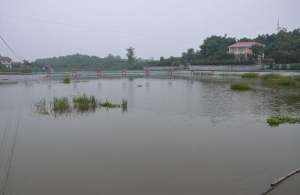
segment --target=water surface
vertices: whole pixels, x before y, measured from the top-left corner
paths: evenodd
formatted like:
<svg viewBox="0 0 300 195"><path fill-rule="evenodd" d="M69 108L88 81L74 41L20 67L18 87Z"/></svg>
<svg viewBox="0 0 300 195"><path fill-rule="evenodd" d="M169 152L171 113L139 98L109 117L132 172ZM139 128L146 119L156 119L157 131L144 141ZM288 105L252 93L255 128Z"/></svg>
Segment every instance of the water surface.
<svg viewBox="0 0 300 195"><path fill-rule="evenodd" d="M0 149L1 181L5 187L6 194L39 195L93 195L97 194L112 195L150 195L215 194L246 195L258 194L265 190L271 181L300 166L300 125L283 125L277 128L268 127L265 121L270 114L287 113L296 115L300 113L300 100L298 95L264 89L240 93L231 91L229 82L196 81L183 79L136 79L132 81L127 79L103 79L72 83L67 85L57 81L38 80L12 85L0 85L0 138L4 138L4 143ZM109 100L120 103L122 99L128 99L128 109L126 113L119 109L100 109L90 113L55 116L51 115L41 115L35 112L35 105L42 97L51 102L54 96L70 98L83 93L96 96L99 100Z"/></svg>

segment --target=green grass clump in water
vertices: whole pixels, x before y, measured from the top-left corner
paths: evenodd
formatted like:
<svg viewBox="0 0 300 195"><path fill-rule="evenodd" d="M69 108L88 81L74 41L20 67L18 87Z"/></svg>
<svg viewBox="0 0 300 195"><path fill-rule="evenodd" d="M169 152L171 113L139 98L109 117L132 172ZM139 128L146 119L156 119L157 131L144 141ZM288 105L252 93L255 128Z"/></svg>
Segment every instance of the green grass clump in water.
<svg viewBox="0 0 300 195"><path fill-rule="evenodd" d="M241 82L236 82L231 85L231 89L237 91L246 91L251 89L251 88L248 83L240 81Z"/></svg>
<svg viewBox="0 0 300 195"><path fill-rule="evenodd" d="M93 96L91 96L89 97L84 94L83 95L77 96L73 98L73 99L74 109L75 107L78 111L82 111L95 110L97 107L97 101L95 97Z"/></svg>
<svg viewBox="0 0 300 195"><path fill-rule="evenodd" d="M298 76L293 76L293 78L295 81L300 82L300 75L296 75Z"/></svg>
<svg viewBox="0 0 300 195"><path fill-rule="evenodd" d="M70 111L70 106L68 98L65 97L59 98L54 97L53 106L53 111L56 112L61 113Z"/></svg>
<svg viewBox="0 0 300 195"><path fill-rule="evenodd" d="M298 83L297 80L296 81L293 77L285 76L276 80L273 80L273 84L277 85L282 86L290 87L297 86Z"/></svg>
<svg viewBox="0 0 300 195"><path fill-rule="evenodd" d="M47 108L46 99L42 99L41 101L40 99L40 102L36 104L36 109L37 113L44 115L48 115L49 113Z"/></svg>
<svg viewBox="0 0 300 195"><path fill-rule="evenodd" d="M277 74L266 74L268 75L264 75L260 78L269 84L274 86L291 87L299 87L300 85L300 77L298 76L285 76Z"/></svg>
<svg viewBox="0 0 300 195"><path fill-rule="evenodd" d="M71 81L72 80L68 77L65 77L63 81L65 84L69 84Z"/></svg>
<svg viewBox="0 0 300 195"><path fill-rule="evenodd" d="M276 74L266 74L264 75L263 76L262 74L261 79L267 81L273 80L277 80L283 77L282 75Z"/></svg>
<svg viewBox="0 0 300 195"><path fill-rule="evenodd" d="M121 107L121 105L117 104L113 104L113 103L108 101L107 99L104 103L100 103L101 108L102 107L109 108L114 108ZM126 106L127 108L127 103Z"/></svg>
<svg viewBox="0 0 300 195"><path fill-rule="evenodd" d="M271 126L279 126L281 124L286 124L284 123L293 124L300 123L300 117L296 117L284 116L272 116L267 119L267 123Z"/></svg>
<svg viewBox="0 0 300 195"><path fill-rule="evenodd" d="M259 74L257 73L246 73L242 74L241 78L242 76L242 78L246 78L250 79L259 78Z"/></svg>
<svg viewBox="0 0 300 195"><path fill-rule="evenodd" d="M121 106L122 104L122 109L123 111L127 111L127 107L128 103L126 99L125 101L123 98L122 102Z"/></svg>

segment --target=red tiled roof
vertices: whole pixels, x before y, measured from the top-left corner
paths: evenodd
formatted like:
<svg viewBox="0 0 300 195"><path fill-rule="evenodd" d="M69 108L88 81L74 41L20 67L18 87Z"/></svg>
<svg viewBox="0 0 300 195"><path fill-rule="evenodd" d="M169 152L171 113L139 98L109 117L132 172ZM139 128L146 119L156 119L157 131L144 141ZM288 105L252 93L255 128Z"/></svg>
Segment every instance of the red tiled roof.
<svg viewBox="0 0 300 195"><path fill-rule="evenodd" d="M255 45L259 45L263 46L263 44L257 42L251 41L252 42L248 41L250 42L238 42L234 44L229 46L230 48L235 47L250 48L254 46Z"/></svg>

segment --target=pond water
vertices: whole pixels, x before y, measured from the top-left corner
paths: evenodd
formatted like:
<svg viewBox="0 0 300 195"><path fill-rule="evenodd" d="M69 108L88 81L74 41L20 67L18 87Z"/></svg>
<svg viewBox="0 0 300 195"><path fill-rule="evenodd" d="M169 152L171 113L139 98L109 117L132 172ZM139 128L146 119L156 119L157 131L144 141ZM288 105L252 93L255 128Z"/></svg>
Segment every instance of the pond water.
<svg viewBox="0 0 300 195"><path fill-rule="evenodd" d="M273 180L300 166L300 125L284 125L274 128L269 127L265 121L270 114L285 113L300 115L300 100L299 96L264 88L247 92L234 92L230 90L230 82L197 81L186 79L153 79L141 78L132 80L120 79L89 80L68 84L64 84L58 81L49 81L37 80L11 85L0 85L0 185L5 194L38 195L93 195L97 194L112 195L148 195L217 194L244 195L261 194ZM35 104L43 98L50 102L54 97L72 97L83 93L94 96L100 100L110 100L119 104L125 98L128 102L127 112L119 108L109 109L98 109L94 112L88 113L53 116L54 115L41 115L35 112Z"/></svg>

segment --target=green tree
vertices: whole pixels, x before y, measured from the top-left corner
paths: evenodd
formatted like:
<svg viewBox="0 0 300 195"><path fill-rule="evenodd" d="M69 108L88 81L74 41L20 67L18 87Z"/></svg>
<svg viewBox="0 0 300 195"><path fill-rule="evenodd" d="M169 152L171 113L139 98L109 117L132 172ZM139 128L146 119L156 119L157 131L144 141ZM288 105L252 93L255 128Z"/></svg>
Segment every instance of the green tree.
<svg viewBox="0 0 300 195"><path fill-rule="evenodd" d="M133 65L136 59L134 50L136 50L132 47L130 47L125 50L127 51L126 55L128 59L128 63L131 65Z"/></svg>
<svg viewBox="0 0 300 195"><path fill-rule="evenodd" d="M185 64L192 64L192 62L195 56L195 52L193 48L191 48L186 51L188 52L183 52L182 55L182 60L183 60Z"/></svg>

